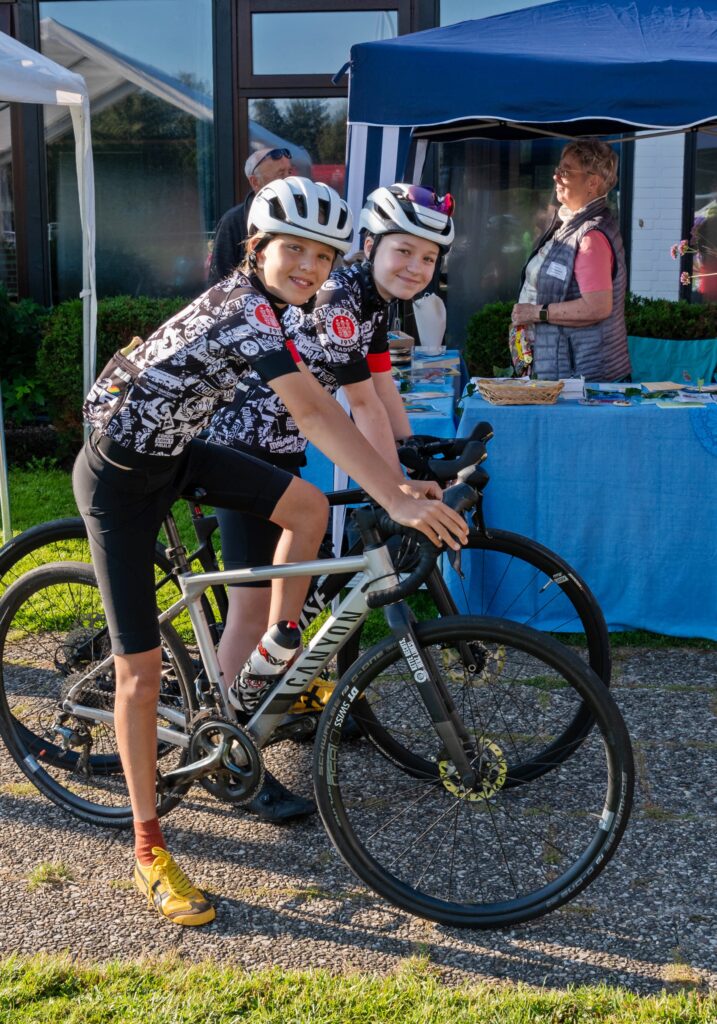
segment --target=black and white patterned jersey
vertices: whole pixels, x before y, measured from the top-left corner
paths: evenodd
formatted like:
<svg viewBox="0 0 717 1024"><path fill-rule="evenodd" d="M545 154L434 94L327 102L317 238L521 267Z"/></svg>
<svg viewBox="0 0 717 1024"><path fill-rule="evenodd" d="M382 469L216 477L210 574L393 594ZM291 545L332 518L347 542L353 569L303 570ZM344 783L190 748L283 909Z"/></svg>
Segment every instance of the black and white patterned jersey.
<svg viewBox="0 0 717 1024"><path fill-rule="evenodd" d="M206 427L219 404L232 402L239 380L252 370L262 383L298 369L285 344L285 335L271 301L256 278L249 278L237 271L199 296L145 340L129 346L114 355L89 392L83 408L84 421L119 444L142 454L175 456Z"/></svg>
<svg viewBox="0 0 717 1024"><path fill-rule="evenodd" d="M294 357L304 362L323 387L333 394L343 385L370 379L371 373L390 371L387 334L388 326L388 303L377 293L369 264L363 263L333 271L318 293L313 311L309 313L295 307L288 307L281 318L288 346ZM240 383L233 403L217 410L209 429L210 439L221 444L245 447L275 456L291 456L304 452L307 441L281 400L253 370Z"/></svg>

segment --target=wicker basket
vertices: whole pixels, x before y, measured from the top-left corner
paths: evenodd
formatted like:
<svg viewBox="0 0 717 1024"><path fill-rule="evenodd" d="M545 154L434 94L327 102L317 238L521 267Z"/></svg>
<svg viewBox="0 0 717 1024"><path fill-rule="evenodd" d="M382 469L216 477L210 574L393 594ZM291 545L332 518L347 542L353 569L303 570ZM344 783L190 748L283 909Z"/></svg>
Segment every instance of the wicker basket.
<svg viewBox="0 0 717 1024"><path fill-rule="evenodd" d="M554 404L564 385L564 381L542 381L536 380L529 383L506 381L499 381L481 377L476 383L480 394L486 401L496 405L515 405Z"/></svg>

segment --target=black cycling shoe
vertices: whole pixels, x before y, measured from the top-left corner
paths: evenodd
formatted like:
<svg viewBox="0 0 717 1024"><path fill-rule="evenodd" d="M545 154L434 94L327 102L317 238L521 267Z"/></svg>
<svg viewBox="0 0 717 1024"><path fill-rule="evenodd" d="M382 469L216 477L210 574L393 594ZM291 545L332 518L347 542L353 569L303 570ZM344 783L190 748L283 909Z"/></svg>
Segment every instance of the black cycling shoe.
<svg viewBox="0 0 717 1024"><path fill-rule="evenodd" d="M313 801L292 793L267 771L265 775L264 785L256 797L247 804L243 805L243 809L259 818L260 820L271 823L282 823L289 820L308 816L316 812L316 806Z"/></svg>

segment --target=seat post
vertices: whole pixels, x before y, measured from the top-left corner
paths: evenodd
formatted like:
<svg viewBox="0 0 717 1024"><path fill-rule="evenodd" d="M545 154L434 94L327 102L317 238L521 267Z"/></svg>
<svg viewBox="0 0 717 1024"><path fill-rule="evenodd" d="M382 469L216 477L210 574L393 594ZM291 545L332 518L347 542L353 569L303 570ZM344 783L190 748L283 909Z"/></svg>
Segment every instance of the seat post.
<svg viewBox="0 0 717 1024"><path fill-rule="evenodd" d="M186 547L183 545L175 519L171 510L169 510L163 521L163 527L167 536L168 544L166 551L167 556L176 570L181 573L190 572L190 565L188 560Z"/></svg>

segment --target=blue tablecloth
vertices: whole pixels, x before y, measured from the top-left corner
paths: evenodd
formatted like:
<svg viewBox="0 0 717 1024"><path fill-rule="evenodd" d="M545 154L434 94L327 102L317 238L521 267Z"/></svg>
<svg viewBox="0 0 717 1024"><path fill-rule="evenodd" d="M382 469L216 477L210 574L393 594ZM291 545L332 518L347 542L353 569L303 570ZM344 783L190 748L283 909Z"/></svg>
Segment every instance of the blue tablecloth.
<svg viewBox="0 0 717 1024"><path fill-rule="evenodd" d="M440 437L454 437L456 432L455 408L464 380L465 367L456 350L450 350L441 357L424 357L418 354L414 361L414 372L411 382L410 401L408 405L409 420L414 433L434 435ZM302 477L326 492L334 488L333 463L313 445L307 447L307 466L302 469ZM433 376L430 369L433 365L447 359L454 361L459 372L456 376ZM421 398L423 393L442 391L442 397ZM426 412L412 411L411 406L426 406ZM440 366L435 372L440 373ZM432 379L425 379L427 375Z"/></svg>
<svg viewBox="0 0 717 1024"><path fill-rule="evenodd" d="M485 465L492 479L484 494L487 525L529 535L560 554L581 574L600 601L610 629L643 628L675 636L717 637L717 405L703 409L662 409L650 404L599 407L564 401L551 406L493 406L474 396L465 400L458 436L466 436L480 419L492 422L495 433Z"/></svg>

